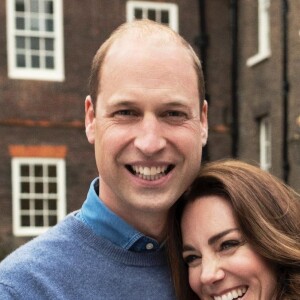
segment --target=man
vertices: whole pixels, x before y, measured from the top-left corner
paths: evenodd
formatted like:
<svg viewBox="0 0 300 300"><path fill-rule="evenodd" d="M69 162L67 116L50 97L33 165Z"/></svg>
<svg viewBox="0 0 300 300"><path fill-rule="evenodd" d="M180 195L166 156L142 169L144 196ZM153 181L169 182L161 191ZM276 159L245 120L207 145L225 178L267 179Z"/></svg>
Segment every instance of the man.
<svg viewBox="0 0 300 300"><path fill-rule="evenodd" d="M0 293L2 299L174 299L172 283L164 251L167 215L170 208L195 178L200 166L202 149L207 140L207 105L203 98L204 90L200 62L191 48L180 36L165 26L145 20L124 24L102 45L94 57L90 82L90 94L85 101L85 122L88 141L94 145L99 178L92 182L87 198L80 211L70 214L66 219L43 235L30 242L13 253L0 266Z"/></svg>

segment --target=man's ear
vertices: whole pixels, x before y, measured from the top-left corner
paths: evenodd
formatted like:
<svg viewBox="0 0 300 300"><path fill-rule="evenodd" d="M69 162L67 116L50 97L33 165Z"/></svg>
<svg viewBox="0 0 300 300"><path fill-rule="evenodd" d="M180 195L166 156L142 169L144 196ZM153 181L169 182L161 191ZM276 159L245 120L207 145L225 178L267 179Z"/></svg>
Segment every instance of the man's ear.
<svg viewBox="0 0 300 300"><path fill-rule="evenodd" d="M95 138L95 123L96 119L95 118L95 113L93 103L92 101L91 96L88 95L85 100L85 125L86 135L89 142L89 143L94 144Z"/></svg>
<svg viewBox="0 0 300 300"><path fill-rule="evenodd" d="M201 140L203 148L206 145L208 136L208 104L206 100L204 100L203 103L201 110Z"/></svg>

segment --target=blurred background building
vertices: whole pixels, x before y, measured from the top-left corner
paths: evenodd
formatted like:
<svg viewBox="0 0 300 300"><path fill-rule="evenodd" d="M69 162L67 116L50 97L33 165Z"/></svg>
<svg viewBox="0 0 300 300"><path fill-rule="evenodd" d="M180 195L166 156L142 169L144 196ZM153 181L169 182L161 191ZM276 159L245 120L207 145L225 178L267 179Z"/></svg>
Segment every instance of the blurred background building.
<svg viewBox="0 0 300 300"><path fill-rule="evenodd" d="M124 22L142 18L148 18L165 24L177 31L192 45L201 58L206 80L206 97L209 103L209 142L204 151L204 160L214 160L229 157L238 158L259 165L300 191L300 0L183 0L163 1L88 0L2 0L0 4L0 230L0 260L11 251L29 239L43 232L54 225L68 213L79 208L84 200L91 180L97 176L93 148L86 140L84 124L84 105L91 61L99 46L117 26Z"/></svg>

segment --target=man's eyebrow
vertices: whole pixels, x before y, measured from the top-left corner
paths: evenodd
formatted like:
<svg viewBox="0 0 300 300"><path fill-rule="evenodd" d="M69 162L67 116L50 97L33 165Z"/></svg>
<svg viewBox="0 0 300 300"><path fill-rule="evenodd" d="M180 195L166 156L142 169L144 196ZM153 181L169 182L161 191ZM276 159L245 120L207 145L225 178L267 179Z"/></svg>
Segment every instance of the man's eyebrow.
<svg viewBox="0 0 300 300"><path fill-rule="evenodd" d="M115 98L117 99L113 99L110 101L110 105L113 106L130 106L136 104L136 101L132 100L127 100L119 99Z"/></svg>
<svg viewBox="0 0 300 300"><path fill-rule="evenodd" d="M221 232L213 236L208 239L208 244L211 245L215 243L220 239L230 233L234 231L239 231L239 229L237 228L231 228L233 229L229 229Z"/></svg>
<svg viewBox="0 0 300 300"><path fill-rule="evenodd" d="M163 107L173 109L184 109L190 111L191 111L191 109L188 103L180 100L176 101L174 101L163 103L162 104Z"/></svg>

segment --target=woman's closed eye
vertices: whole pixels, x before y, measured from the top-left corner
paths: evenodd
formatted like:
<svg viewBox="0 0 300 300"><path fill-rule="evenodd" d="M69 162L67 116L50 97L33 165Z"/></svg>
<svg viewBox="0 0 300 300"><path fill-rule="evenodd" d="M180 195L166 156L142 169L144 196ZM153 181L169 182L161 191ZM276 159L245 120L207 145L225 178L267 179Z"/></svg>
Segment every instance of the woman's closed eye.
<svg viewBox="0 0 300 300"><path fill-rule="evenodd" d="M223 251L228 251L232 249L236 249L235 248L240 246L245 243L244 241L240 240L227 240L225 241L220 244L220 249L218 250Z"/></svg>
<svg viewBox="0 0 300 300"><path fill-rule="evenodd" d="M187 255L183 254L183 259L186 264L190 266L191 266L195 265L201 261L201 256L194 254L189 254Z"/></svg>

